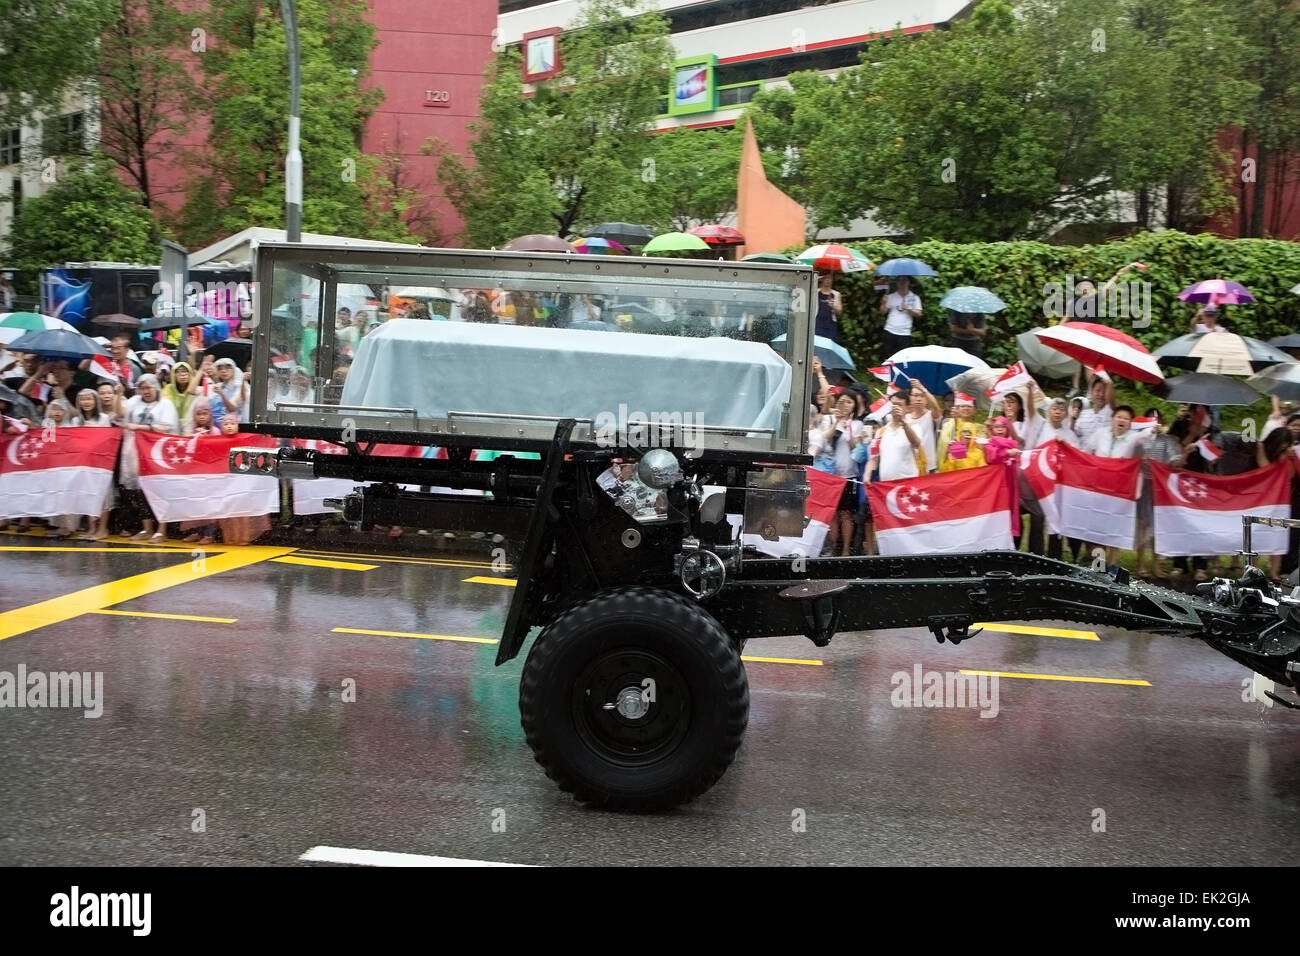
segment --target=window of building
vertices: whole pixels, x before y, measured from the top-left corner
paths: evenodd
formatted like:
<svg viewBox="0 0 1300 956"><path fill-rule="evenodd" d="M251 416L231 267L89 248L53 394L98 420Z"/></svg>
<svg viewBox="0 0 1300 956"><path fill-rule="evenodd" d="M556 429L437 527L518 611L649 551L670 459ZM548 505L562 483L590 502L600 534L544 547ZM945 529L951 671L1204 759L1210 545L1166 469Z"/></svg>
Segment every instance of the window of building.
<svg viewBox="0 0 1300 956"><path fill-rule="evenodd" d="M20 213L22 208L23 196L23 189L21 175L15 175L12 180L11 193L11 214L15 219Z"/></svg>
<svg viewBox="0 0 1300 956"><path fill-rule="evenodd" d="M13 128L0 132L0 167L19 164L21 160L21 128Z"/></svg>
<svg viewBox="0 0 1300 956"><path fill-rule="evenodd" d="M718 108L742 105L751 101L762 87L762 83L753 83L748 85L724 88L718 89Z"/></svg>
<svg viewBox="0 0 1300 956"><path fill-rule="evenodd" d="M84 113L79 112L60 116L44 121L42 128L42 153L46 156L82 155L85 149Z"/></svg>

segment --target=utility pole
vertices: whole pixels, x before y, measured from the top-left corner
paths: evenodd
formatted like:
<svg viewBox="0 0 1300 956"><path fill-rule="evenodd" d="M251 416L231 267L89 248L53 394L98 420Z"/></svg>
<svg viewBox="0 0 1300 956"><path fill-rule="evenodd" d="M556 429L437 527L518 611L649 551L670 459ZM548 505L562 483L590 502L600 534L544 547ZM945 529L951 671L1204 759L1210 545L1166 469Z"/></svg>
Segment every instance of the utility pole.
<svg viewBox="0 0 1300 956"><path fill-rule="evenodd" d="M299 46L296 22L295 0L281 0L282 17L285 25L289 63L290 93L290 110L288 132L288 148L285 167L286 173L286 241L301 242L302 208L302 159L299 142L300 130L301 83Z"/></svg>

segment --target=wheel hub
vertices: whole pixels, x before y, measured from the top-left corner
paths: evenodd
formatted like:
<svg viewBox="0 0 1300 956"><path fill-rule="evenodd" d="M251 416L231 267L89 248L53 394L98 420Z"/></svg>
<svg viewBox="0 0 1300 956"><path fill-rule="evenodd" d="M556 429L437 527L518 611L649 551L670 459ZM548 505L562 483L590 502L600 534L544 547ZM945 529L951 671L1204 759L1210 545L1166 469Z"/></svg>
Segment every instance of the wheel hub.
<svg viewBox="0 0 1300 956"><path fill-rule="evenodd" d="M614 703L608 703L603 706L605 710L615 710L626 719L636 720L642 718L650 711L650 697L639 687L629 686L619 692Z"/></svg>

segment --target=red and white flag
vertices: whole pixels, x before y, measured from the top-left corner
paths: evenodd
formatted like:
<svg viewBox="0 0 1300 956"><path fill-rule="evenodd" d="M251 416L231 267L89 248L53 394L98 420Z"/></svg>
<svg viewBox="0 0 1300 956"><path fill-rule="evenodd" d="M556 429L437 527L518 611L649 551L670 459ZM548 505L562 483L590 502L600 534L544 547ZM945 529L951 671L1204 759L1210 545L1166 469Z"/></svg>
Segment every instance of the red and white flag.
<svg viewBox="0 0 1300 956"><path fill-rule="evenodd" d="M1110 376L1105 369L1103 365L1099 364L1093 368L1093 374L1096 378L1108 383L1112 381Z"/></svg>
<svg viewBox="0 0 1300 956"><path fill-rule="evenodd" d="M91 356L89 369L96 376L116 385L118 378L111 361L107 356L99 355Z"/></svg>
<svg viewBox="0 0 1300 956"><path fill-rule="evenodd" d="M1132 458L1103 458L1086 453L1063 443L1057 443L1060 456L1056 505L1058 512L1059 534L1110 547L1129 548L1133 547L1140 464L1140 460Z"/></svg>
<svg viewBox="0 0 1300 956"><path fill-rule="evenodd" d="M272 476L229 473L228 460L230 450L235 447L278 447L277 439L267 435L240 433L233 435L198 435L187 438L135 431L141 487L159 522L258 516L280 512L279 480Z"/></svg>
<svg viewBox="0 0 1300 956"><path fill-rule="evenodd" d="M271 362L274 367L284 369L294 368L296 362L292 354L286 353L271 356Z"/></svg>
<svg viewBox="0 0 1300 956"><path fill-rule="evenodd" d="M867 489L880 554L885 556L1012 549L1011 522L1012 494L1003 467L985 467L916 478L871 483Z"/></svg>
<svg viewBox="0 0 1300 956"><path fill-rule="evenodd" d="M757 534L744 534L741 539L744 545L751 546L763 553L777 557L797 556L816 557L820 555L847 479L809 467L806 468L810 489L805 505L806 524L802 537L781 537L774 541L768 540Z"/></svg>
<svg viewBox="0 0 1300 956"><path fill-rule="evenodd" d="M1012 365L996 380L991 388L986 391L990 397L1004 394L1009 391L1033 381L1031 376L1024 367L1023 362L1017 362Z"/></svg>
<svg viewBox="0 0 1300 956"><path fill-rule="evenodd" d="M1286 518L1290 516L1290 463L1283 459L1264 468L1232 476L1215 476L1186 471L1177 471L1152 460L1155 549L1158 554L1174 556L1227 554L1241 549L1243 514ZM1288 549L1288 529L1254 526L1251 545L1258 554L1285 554Z"/></svg>
<svg viewBox="0 0 1300 956"><path fill-rule="evenodd" d="M1137 417L1132 419L1129 430L1137 434L1152 433L1156 428L1158 424L1158 419L1154 416L1148 417Z"/></svg>
<svg viewBox="0 0 1300 956"><path fill-rule="evenodd" d="M114 469L123 432L115 428L75 427L54 427L28 430L25 434L0 437L0 515L11 517L49 517L66 514L85 514L98 516L103 510Z"/></svg>
<svg viewBox="0 0 1300 956"><path fill-rule="evenodd" d="M1202 458L1207 462L1213 462L1218 460L1222 456L1223 452L1210 440L1208 436L1204 436L1195 443L1195 448Z"/></svg>
<svg viewBox="0 0 1300 956"><path fill-rule="evenodd" d="M1027 483L1032 494L1039 504L1051 533L1058 534L1060 520L1056 492L1060 467L1060 455L1059 446L1063 443L1056 441L1050 441L1024 454L1020 458L1023 479Z"/></svg>
<svg viewBox="0 0 1300 956"><path fill-rule="evenodd" d="M29 397L39 403L43 403L47 402L53 390L49 384L41 382L34 382L29 393Z"/></svg>

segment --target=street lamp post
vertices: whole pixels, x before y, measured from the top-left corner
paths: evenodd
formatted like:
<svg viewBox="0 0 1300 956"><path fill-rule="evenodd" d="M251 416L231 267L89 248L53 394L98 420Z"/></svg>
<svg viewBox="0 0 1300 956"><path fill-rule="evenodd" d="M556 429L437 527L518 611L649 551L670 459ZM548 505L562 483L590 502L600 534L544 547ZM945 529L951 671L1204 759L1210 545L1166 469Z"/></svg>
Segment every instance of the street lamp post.
<svg viewBox="0 0 1300 956"><path fill-rule="evenodd" d="M290 95L290 109L288 133L288 149L286 159L286 240L292 242L301 242L302 202L302 158L299 144L301 84L299 47L296 21L295 0L281 0L281 9L285 27L289 61Z"/></svg>

